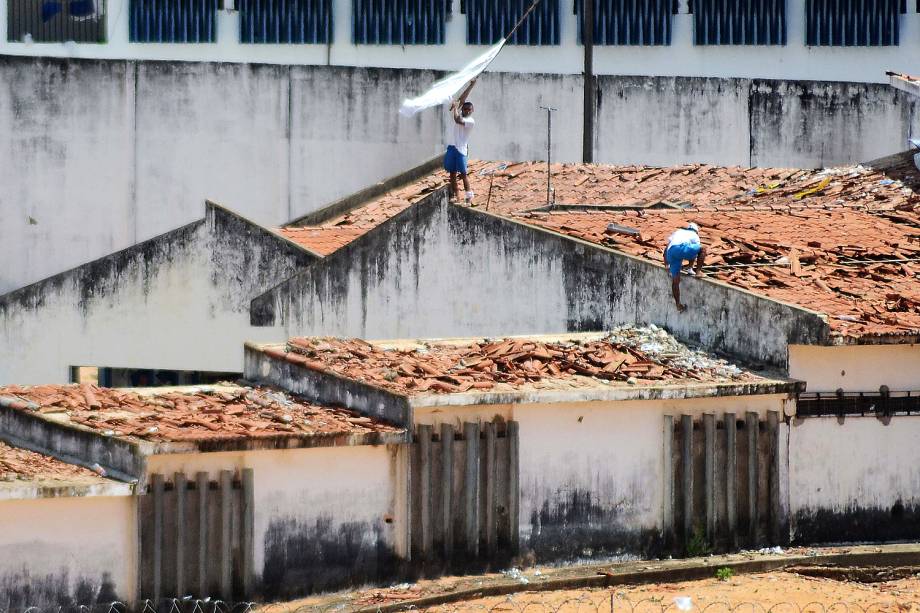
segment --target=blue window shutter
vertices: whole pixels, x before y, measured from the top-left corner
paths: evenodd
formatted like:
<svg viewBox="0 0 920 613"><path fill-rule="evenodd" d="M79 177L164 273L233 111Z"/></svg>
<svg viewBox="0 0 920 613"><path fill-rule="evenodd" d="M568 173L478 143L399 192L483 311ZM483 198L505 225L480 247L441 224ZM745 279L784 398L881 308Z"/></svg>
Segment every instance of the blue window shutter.
<svg viewBox="0 0 920 613"><path fill-rule="evenodd" d="M672 33L672 16L677 10L677 3L672 0L594 0L594 44L599 45L642 45L647 46L670 45ZM575 0L575 12L583 16L582 8L584 0ZM583 42L583 17L578 22L578 40Z"/></svg>
<svg viewBox="0 0 920 613"><path fill-rule="evenodd" d="M532 4L532 0L463 0L461 7L467 18L467 43L474 45L492 45L506 35ZM520 45L558 45L560 41L560 19L559 12L560 0L542 0L509 40L507 44Z"/></svg>
<svg viewBox="0 0 920 613"><path fill-rule="evenodd" d="M806 44L810 46L893 46L899 44L901 4L900 0L806 0Z"/></svg>
<svg viewBox="0 0 920 613"><path fill-rule="evenodd" d="M333 27L332 0L237 0L240 16L240 39L242 43L253 43L324 44L331 43Z"/></svg>
<svg viewBox="0 0 920 613"><path fill-rule="evenodd" d="M130 42L149 43L208 43L216 41L216 24L217 0L130 0L129 37Z"/></svg>
<svg viewBox="0 0 920 613"><path fill-rule="evenodd" d="M450 0L352 0L352 39L354 44L382 44L407 45L443 44L445 39L446 17L450 9Z"/></svg>
<svg viewBox="0 0 920 613"><path fill-rule="evenodd" d="M694 15L694 45L785 45L787 40L786 11L786 0L694 0L692 11Z"/></svg>

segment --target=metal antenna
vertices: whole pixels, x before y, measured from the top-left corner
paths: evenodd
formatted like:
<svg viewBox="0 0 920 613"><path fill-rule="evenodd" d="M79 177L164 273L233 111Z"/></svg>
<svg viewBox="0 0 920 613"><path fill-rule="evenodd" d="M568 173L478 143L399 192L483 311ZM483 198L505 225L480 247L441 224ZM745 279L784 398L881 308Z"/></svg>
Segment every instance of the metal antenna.
<svg viewBox="0 0 920 613"><path fill-rule="evenodd" d="M557 108L546 106L540 106L540 108L547 111L547 129L548 133L547 140L547 205L548 207L552 205L551 170L551 149L552 127L552 112L558 110Z"/></svg>

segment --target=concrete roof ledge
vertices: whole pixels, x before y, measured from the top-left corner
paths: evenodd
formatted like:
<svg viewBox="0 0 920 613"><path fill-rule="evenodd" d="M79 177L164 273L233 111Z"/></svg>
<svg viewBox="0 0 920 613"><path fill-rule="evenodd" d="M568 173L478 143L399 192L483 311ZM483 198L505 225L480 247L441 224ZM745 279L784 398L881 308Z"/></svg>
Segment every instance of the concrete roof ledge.
<svg viewBox="0 0 920 613"><path fill-rule="evenodd" d="M792 394L806 390L804 382L793 380L768 380L754 383L710 383L688 384L684 382L676 384L656 386L610 386L606 389L581 389L568 391L550 390L511 392L491 392L444 394L429 394L410 397L409 402L414 408L498 404L539 404L607 401L664 400L678 400L698 398L755 395Z"/></svg>
<svg viewBox="0 0 920 613"><path fill-rule="evenodd" d="M82 497L97 497L104 496L111 497L132 496L135 492L134 484L104 480L100 478L100 482L94 483L75 481L71 482L65 481L31 482L0 484L0 501L15 500L25 500L55 498Z"/></svg>
<svg viewBox="0 0 920 613"><path fill-rule="evenodd" d="M246 378L260 379L321 402L339 402L373 416L391 420L405 420L410 424L414 408L507 404L539 404L607 401L660 400L675 400L732 396L793 394L805 391L805 382L762 373L757 380L736 381L728 379L704 381L686 378L662 382L630 384L624 381L609 382L604 379L580 377L588 384L575 388L535 389L531 386L515 389L437 393L413 392L402 393L338 373L295 352L288 352L285 345L246 343ZM568 334L509 337L528 340L603 339L604 333L568 333ZM392 348L410 349L422 341L403 340L389 341L383 340L371 344ZM427 339L438 344L463 346L474 339L454 338L450 339Z"/></svg>
<svg viewBox="0 0 920 613"><path fill-rule="evenodd" d="M318 403L339 404L385 422L407 428L413 423L412 410L407 396L343 376L328 370L321 371L308 368L301 363L294 363L286 358L285 346L276 344L259 344L247 342L244 347L244 376L249 380L266 382ZM399 433L400 440L391 442L404 442L409 433Z"/></svg>

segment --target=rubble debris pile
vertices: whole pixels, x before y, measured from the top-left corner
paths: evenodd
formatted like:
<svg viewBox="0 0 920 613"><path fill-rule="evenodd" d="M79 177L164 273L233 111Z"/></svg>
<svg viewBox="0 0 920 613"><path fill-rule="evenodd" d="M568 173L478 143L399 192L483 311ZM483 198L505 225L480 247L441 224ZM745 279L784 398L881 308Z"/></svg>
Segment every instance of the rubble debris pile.
<svg viewBox="0 0 920 613"><path fill-rule="evenodd" d="M910 226L855 210L813 210L805 212L695 212L595 213L531 214L526 221L660 263L662 248L671 232L692 220L700 226L702 242L707 249L705 273L729 283L786 302L828 314L832 331L840 336L862 336L874 334L902 334L920 330L920 223ZM637 229L636 235L606 229L611 223Z"/></svg>
<svg viewBox="0 0 920 613"><path fill-rule="evenodd" d="M268 354L317 371L326 371L402 393L452 393L491 390L499 386L512 389L523 386L565 380L572 386L596 385L598 380L624 382L631 384L653 384L671 380L720 381L758 380L758 377L725 362L691 350L680 344L663 330L648 328L644 329L617 329L607 338L596 340L550 341L516 338L478 341L462 345L445 342L434 342L410 348L388 348L356 339L314 338L294 338L287 343L287 352L269 349Z"/></svg>

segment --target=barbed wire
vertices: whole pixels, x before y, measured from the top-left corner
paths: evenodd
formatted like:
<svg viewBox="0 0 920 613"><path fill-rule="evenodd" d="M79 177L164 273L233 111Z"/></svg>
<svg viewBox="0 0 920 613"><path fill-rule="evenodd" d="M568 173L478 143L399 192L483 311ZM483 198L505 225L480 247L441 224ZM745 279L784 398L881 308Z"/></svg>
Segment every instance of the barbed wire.
<svg viewBox="0 0 920 613"><path fill-rule="evenodd" d="M36 606L0 608L0 613L271 613L275 610L290 613L408 613L414 611L430 611L434 613L710 613L920 613L920 600L904 600L893 597L891 601L881 601L868 604L851 603L840 601L830 603L814 601L803 604L792 602L775 602L768 604L753 601L739 602L717 601L701 603L688 596L678 596L669 600L655 597L635 601L618 596L615 591L604 589L583 592L560 600L552 599L553 592L525 592L504 596L481 596L478 602L463 601L419 606L411 603L354 601L302 606L293 610L287 604L261 605L251 602L229 603L221 600L182 598L143 600L134 603L116 602L82 605Z"/></svg>
<svg viewBox="0 0 920 613"><path fill-rule="evenodd" d="M252 613L257 604L253 602L228 603L222 600L209 598L199 599L188 597L183 598L145 599L130 603L121 601L103 602L91 604L37 605L17 607L7 606L0 606L0 613Z"/></svg>
<svg viewBox="0 0 920 613"><path fill-rule="evenodd" d="M619 613L920 613L920 600L904 600L894 599L888 602L881 601L865 605L843 602L826 603L815 601L803 605L793 602L783 602L767 604L752 602L733 603L726 601L716 601L703 604L696 602L690 597L676 597L672 601L656 598L633 601L619 597L614 592L606 591L586 592L557 601L548 599L552 592L536 592L520 593L503 597L484 597L479 600L501 599L487 604L480 602L461 602L418 606L414 604L387 603L363 604L359 602L305 606L297 609L292 613L322 613L391 612L430 611L434 613Z"/></svg>

